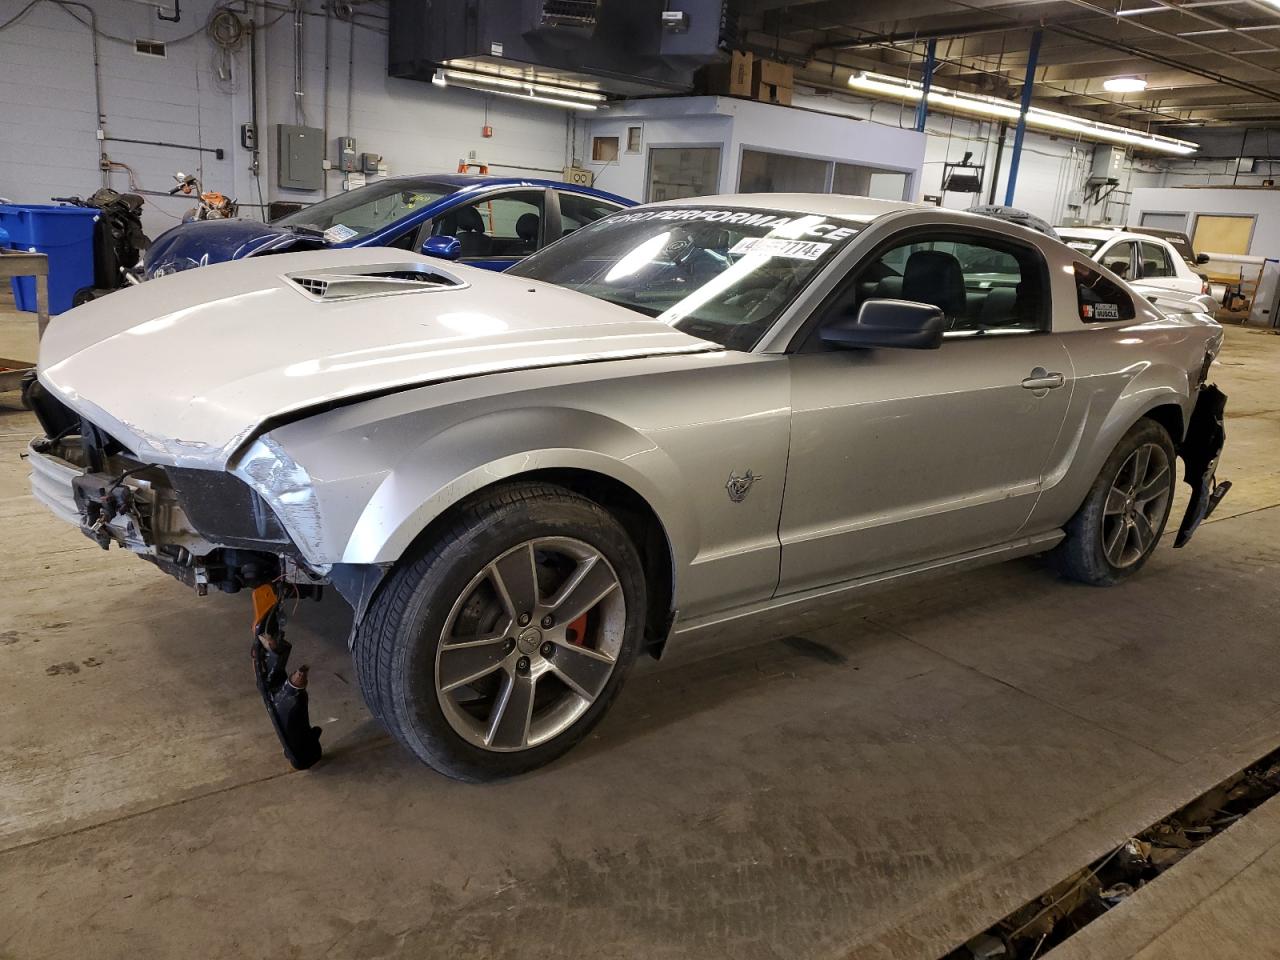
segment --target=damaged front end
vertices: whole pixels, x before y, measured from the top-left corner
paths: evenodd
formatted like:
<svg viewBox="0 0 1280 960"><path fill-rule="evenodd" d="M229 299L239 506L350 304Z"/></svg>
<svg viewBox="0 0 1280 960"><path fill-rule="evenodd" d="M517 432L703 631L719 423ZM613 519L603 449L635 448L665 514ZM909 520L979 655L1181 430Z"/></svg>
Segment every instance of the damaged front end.
<svg viewBox="0 0 1280 960"><path fill-rule="evenodd" d="M116 545L147 560L204 595L210 587L229 593L278 581L294 584L302 595L318 594L325 573L309 567L276 516L258 492L232 473L148 464L106 432L74 413L35 381L23 393L46 433L30 442L28 450L33 495L63 520L74 524L104 550Z"/></svg>
<svg viewBox="0 0 1280 960"><path fill-rule="evenodd" d="M1184 464L1184 480L1191 488L1191 497L1174 542L1175 548L1183 547L1191 538L1200 524L1209 517L1232 487L1230 481L1217 481L1216 471L1225 441L1224 413L1227 397L1215 384L1204 384L1200 388L1184 439L1178 450Z"/></svg>
<svg viewBox="0 0 1280 960"><path fill-rule="evenodd" d="M285 639L285 599L319 598L325 572L309 567L264 497L243 479L226 472L165 466L144 462L108 433L73 412L33 380L24 386L24 397L46 432L28 447L33 495L54 513L74 525L105 550L113 545L139 555L205 596L210 587L232 594L246 588L254 590L252 658L256 685L288 761L297 769L306 769L320 760L319 728L311 726L308 712L307 667L287 669L291 646Z"/></svg>

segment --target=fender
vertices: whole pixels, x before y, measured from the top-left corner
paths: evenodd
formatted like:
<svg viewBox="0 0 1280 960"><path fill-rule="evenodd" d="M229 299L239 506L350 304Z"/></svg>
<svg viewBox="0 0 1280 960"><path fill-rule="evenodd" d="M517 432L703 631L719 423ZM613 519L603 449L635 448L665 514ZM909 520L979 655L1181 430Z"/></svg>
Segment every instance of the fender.
<svg viewBox="0 0 1280 960"><path fill-rule="evenodd" d="M1135 371L1124 371L1128 378L1117 395L1112 395L1103 377L1095 384L1086 381L1076 386L1080 406L1069 411L1069 424L1075 428L1058 451L1044 480L1044 491L1033 515L1060 527L1078 509L1111 453L1127 431L1143 417L1159 407L1174 405L1180 410L1181 429L1171 437L1176 447L1181 442L1193 401L1189 395L1187 372L1172 365L1144 363Z"/></svg>
<svg viewBox="0 0 1280 960"><path fill-rule="evenodd" d="M403 458L386 475L356 521L342 554L341 563L382 564L397 561L426 526L454 505L481 488L537 470L571 467L604 475L631 488L650 505L664 527L677 569L689 563L698 549L698 518L680 494L687 483L672 459L650 439L630 427L597 413L561 407L537 407L493 412L450 425ZM563 446L565 437L574 437L575 446ZM673 540L671 531L686 531Z"/></svg>

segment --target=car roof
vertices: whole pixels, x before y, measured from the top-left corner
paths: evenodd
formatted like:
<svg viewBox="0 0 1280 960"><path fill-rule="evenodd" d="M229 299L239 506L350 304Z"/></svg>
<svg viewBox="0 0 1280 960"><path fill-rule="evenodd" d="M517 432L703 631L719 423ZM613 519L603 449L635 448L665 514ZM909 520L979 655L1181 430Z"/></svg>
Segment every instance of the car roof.
<svg viewBox="0 0 1280 960"><path fill-rule="evenodd" d="M479 187L512 186L522 185L565 189L622 202L633 206L635 201L588 186L541 178L453 173L419 173L421 174L403 175L387 179L399 181L429 181L452 187L458 190L465 190Z"/></svg>
<svg viewBox="0 0 1280 960"><path fill-rule="evenodd" d="M1055 228L1060 235L1080 238L1099 239L1106 239L1122 235L1125 232L1116 228L1106 227L1079 227L1059 226Z"/></svg>
<svg viewBox="0 0 1280 960"><path fill-rule="evenodd" d="M1063 239L1086 239L1097 240L1118 239L1144 241L1168 242L1164 236L1134 231L1126 228L1114 227L1058 227L1055 228Z"/></svg>

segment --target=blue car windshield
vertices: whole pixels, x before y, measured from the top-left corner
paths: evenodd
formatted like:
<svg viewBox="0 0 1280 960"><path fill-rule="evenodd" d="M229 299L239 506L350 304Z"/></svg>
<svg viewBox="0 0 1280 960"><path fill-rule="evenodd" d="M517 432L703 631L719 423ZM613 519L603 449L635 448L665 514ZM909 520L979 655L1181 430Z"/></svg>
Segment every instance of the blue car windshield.
<svg viewBox="0 0 1280 960"><path fill-rule="evenodd" d="M456 187L435 181L403 178L376 182L316 203L274 221L278 225L289 227L311 227L323 232L330 242L341 243L365 238L455 192Z"/></svg>
<svg viewBox="0 0 1280 960"><path fill-rule="evenodd" d="M862 228L861 221L786 211L716 207L649 207L608 216L575 232L506 271L511 274L560 285L662 320L687 333L737 350L750 351L796 296Z"/></svg>

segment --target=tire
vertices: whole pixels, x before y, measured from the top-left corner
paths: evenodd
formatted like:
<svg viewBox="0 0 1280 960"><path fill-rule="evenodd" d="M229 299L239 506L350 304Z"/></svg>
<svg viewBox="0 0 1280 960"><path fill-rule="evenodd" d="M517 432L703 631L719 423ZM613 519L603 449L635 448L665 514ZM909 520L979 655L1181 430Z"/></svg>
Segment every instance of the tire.
<svg viewBox="0 0 1280 960"><path fill-rule="evenodd" d="M1094 585L1111 586L1135 574L1145 564L1158 543L1169 516L1176 479L1176 454L1168 432L1156 421L1143 418L1128 431L1111 454L1081 507L1065 527L1067 536L1049 556L1051 564L1066 578Z"/></svg>
<svg viewBox="0 0 1280 960"><path fill-rule="evenodd" d="M356 676L371 712L388 731L422 761L451 778L479 783L518 775L554 760L586 736L610 706L635 658L644 633L646 587L640 555L619 522L599 505L566 489L544 483L512 483L487 492L460 507L442 527L403 558L374 599L356 633L353 649Z"/></svg>

